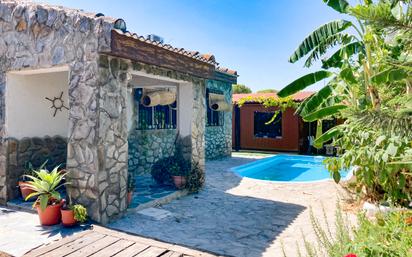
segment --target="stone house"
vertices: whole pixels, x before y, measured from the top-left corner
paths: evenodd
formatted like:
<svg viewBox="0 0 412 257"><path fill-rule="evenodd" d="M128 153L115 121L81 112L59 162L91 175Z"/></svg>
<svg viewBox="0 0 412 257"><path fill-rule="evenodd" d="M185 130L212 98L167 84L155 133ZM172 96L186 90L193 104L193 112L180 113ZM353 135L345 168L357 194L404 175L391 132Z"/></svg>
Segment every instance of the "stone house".
<svg viewBox="0 0 412 257"><path fill-rule="evenodd" d="M30 162L35 166L48 159L48 165L65 164L71 184L67 191L74 200L86 205L93 220L105 223L126 209L126 194L128 173L137 174L149 172L151 165L157 160L171 154L178 134L182 139L186 158L193 164L199 164L204 171L205 158L216 158L231 155L231 111L212 107L212 102L231 103L231 84L236 83L237 73L218 66L214 56L177 48L128 32L122 19L114 19L98 14L60 7L21 1L1 0L0 5L0 204L18 196L17 182Z"/></svg>

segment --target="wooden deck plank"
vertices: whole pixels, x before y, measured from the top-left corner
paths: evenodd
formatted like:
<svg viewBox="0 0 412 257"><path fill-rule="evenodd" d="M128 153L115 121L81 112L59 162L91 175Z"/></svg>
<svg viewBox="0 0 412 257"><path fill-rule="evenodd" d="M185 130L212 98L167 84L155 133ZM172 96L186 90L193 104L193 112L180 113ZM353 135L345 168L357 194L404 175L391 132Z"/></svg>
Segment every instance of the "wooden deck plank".
<svg viewBox="0 0 412 257"><path fill-rule="evenodd" d="M164 253L168 251L168 250L164 248L154 247L156 246L152 246L148 248L140 253L134 256L139 257L156 257L160 256Z"/></svg>
<svg viewBox="0 0 412 257"><path fill-rule="evenodd" d="M113 244L97 252L92 255L89 256L91 257L110 257L118 253L132 245L134 242L122 239Z"/></svg>
<svg viewBox="0 0 412 257"><path fill-rule="evenodd" d="M75 240L58 248L47 253L46 257L59 257L67 255L80 249L106 236L104 234L96 233L91 233L84 237Z"/></svg>
<svg viewBox="0 0 412 257"><path fill-rule="evenodd" d="M97 225L93 225L93 230L84 231L73 236L67 237L49 245L35 249L29 252L25 257L36 257L40 256L55 257L65 256L72 257L78 256L109 257L113 256L118 257L131 257L129 256L143 257L216 257L216 255L182 246L126 233L101 227Z"/></svg>
<svg viewBox="0 0 412 257"><path fill-rule="evenodd" d="M127 233L109 229L99 226L94 226L93 230L100 233L117 237L120 237L124 239L136 242L143 244L154 246L161 248L167 248L167 249L174 246L173 244L163 242L143 237L136 235L127 234Z"/></svg>
<svg viewBox="0 0 412 257"><path fill-rule="evenodd" d="M172 251L170 251L161 256L162 257L182 257L185 256L181 253L176 252Z"/></svg>
<svg viewBox="0 0 412 257"><path fill-rule="evenodd" d="M106 236L90 244L83 248L79 249L72 253L66 256L69 257L84 257L92 255L102 250L105 250L105 248L110 246L116 242L120 240L119 238L110 236Z"/></svg>
<svg viewBox="0 0 412 257"><path fill-rule="evenodd" d="M149 248L149 245L147 245L135 242L134 244L118 253L113 256L114 257L127 257L134 256L148 248Z"/></svg>
<svg viewBox="0 0 412 257"><path fill-rule="evenodd" d="M87 230L76 234L72 236L65 237L57 241L47 245L37 248L33 249L24 255L24 257L32 257L43 256L47 253L60 247L64 245L74 241L89 234L93 232L92 230Z"/></svg>
<svg viewBox="0 0 412 257"><path fill-rule="evenodd" d="M182 246L174 244L162 242L157 240L136 235L133 235L99 226L94 226L92 230L108 235L120 237L124 239L140 243L145 245L154 246L171 250L176 252L180 252L189 256L200 257L215 257L216 255Z"/></svg>

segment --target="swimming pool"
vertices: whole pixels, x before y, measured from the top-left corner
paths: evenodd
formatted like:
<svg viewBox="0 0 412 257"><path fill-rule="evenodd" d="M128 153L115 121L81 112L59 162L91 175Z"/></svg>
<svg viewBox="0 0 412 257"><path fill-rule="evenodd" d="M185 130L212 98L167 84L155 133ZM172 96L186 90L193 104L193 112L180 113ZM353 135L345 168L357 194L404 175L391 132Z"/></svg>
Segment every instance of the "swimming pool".
<svg viewBox="0 0 412 257"><path fill-rule="evenodd" d="M282 154L262 159L257 161L233 168L232 171L243 177L246 177L255 179L279 182L313 182L331 179L330 174L323 163L325 157L319 156L291 155ZM347 179L351 176L348 171L342 171L341 175L343 179Z"/></svg>

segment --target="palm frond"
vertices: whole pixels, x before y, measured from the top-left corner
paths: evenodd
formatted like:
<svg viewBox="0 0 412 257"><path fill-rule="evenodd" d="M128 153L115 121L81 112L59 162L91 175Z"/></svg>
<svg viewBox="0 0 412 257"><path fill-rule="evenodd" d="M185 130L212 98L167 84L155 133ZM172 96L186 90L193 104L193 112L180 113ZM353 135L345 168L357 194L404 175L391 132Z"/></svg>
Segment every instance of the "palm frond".
<svg viewBox="0 0 412 257"><path fill-rule="evenodd" d="M399 11L394 11L394 9L400 4L396 2L394 6L389 1L379 1L378 3L369 5L359 5L349 8L348 9L349 13L355 17L360 20L366 21L370 24L382 28L403 29L410 30L412 27L410 14L400 14Z"/></svg>
<svg viewBox="0 0 412 257"><path fill-rule="evenodd" d="M328 98L329 98L333 91L334 80L332 79L329 83L317 92L300 104L297 110L296 109L296 113L298 113L302 116L304 116L312 112L324 102Z"/></svg>
<svg viewBox="0 0 412 257"><path fill-rule="evenodd" d="M333 75L333 73L327 71L321 70L316 72L305 75L297 79L285 87L276 94L280 97L286 97L291 95L304 89L309 86L314 84L320 81Z"/></svg>
<svg viewBox="0 0 412 257"><path fill-rule="evenodd" d="M289 58L289 62L293 63L297 61L301 58L305 56L317 47L317 46L330 37L345 30L353 25L350 21L342 20L336 20L325 24L321 26L304 39L303 41Z"/></svg>
<svg viewBox="0 0 412 257"><path fill-rule="evenodd" d="M333 106L328 106L317 110L304 116L303 119L304 121L308 122L312 122L314 121L323 119L337 114L342 110L347 108L347 106L345 105L335 105Z"/></svg>
<svg viewBox="0 0 412 257"><path fill-rule="evenodd" d="M332 56L325 60L322 60L322 68L326 69L333 68L341 68L343 63L343 61L348 59L354 55L365 51L364 48L364 44L361 42L356 41L358 42L353 42L346 45L340 49L335 52Z"/></svg>
<svg viewBox="0 0 412 257"><path fill-rule="evenodd" d="M327 5L331 7L335 10L341 13L346 13L349 6L349 3L345 0L323 0Z"/></svg>
<svg viewBox="0 0 412 257"><path fill-rule="evenodd" d="M342 125L338 125L330 129L317 138L315 140L313 144L315 148L321 148L325 142L329 142L328 141L333 139L340 135L341 135L342 131L341 132Z"/></svg>
<svg viewBox="0 0 412 257"><path fill-rule="evenodd" d="M340 44L347 44L356 39L352 36L347 34L339 33L329 37L317 45L311 52L305 62L305 67L309 67L312 66L313 62L317 61L318 60L326 53L328 49Z"/></svg>

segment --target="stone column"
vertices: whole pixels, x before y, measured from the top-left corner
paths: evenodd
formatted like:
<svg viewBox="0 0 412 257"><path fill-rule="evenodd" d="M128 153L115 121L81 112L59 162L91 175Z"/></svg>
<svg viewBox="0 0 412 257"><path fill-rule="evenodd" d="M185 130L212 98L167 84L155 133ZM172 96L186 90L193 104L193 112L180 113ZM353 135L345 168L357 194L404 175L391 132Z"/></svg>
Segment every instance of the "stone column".
<svg viewBox="0 0 412 257"><path fill-rule="evenodd" d="M71 184L67 186L68 192L74 202L83 204L87 207L89 214L93 220L100 222L102 218L99 211L101 204L99 197L99 192L97 183L99 167L97 139L97 135L99 126L98 121L98 100L99 90L97 78L98 74L98 66L97 61L83 62L78 61L72 64L69 71L69 128L67 158L67 165L68 177Z"/></svg>
<svg viewBox="0 0 412 257"><path fill-rule="evenodd" d="M76 63L71 67L69 92L70 98L70 103L68 153L67 167L69 171L69 176L72 183L69 187L69 192L74 201L84 204L87 208L92 219L98 222L105 223L126 209L127 179L127 147L126 92L128 81L131 77L129 70L129 65L126 61L102 55L97 62L84 63Z"/></svg>
<svg viewBox="0 0 412 257"><path fill-rule="evenodd" d="M205 100L206 88L205 81L201 81L193 84L193 104L192 123L191 144L192 156L191 158L192 162L192 166L198 163L200 168L204 171L205 165L205 134L206 112Z"/></svg>
<svg viewBox="0 0 412 257"><path fill-rule="evenodd" d="M127 190L128 156L128 135L126 107L127 97L127 86L131 76L129 68L129 62L117 58L101 55L99 62L99 85L100 89L99 102L99 121L98 146L99 167L98 182L99 195L101 204L100 209L102 219L102 223L106 223L110 219L126 210L127 206L126 200Z"/></svg>

